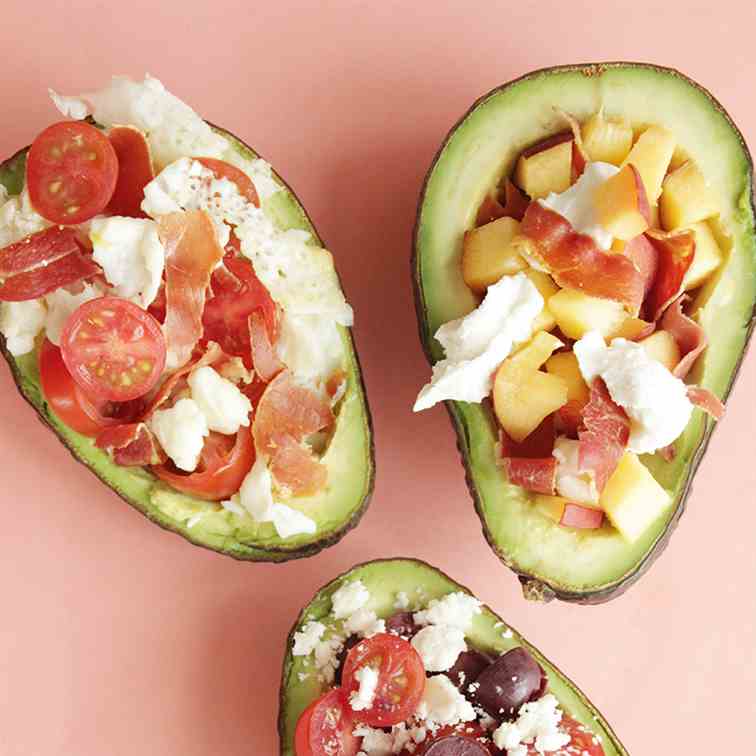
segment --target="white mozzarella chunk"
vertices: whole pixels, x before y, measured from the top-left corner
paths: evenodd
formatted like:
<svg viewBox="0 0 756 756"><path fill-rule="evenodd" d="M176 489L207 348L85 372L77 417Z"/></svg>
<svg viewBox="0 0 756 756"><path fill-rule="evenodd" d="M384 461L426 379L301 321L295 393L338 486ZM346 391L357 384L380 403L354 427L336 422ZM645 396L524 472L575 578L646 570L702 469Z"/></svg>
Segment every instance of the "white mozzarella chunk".
<svg viewBox="0 0 756 756"><path fill-rule="evenodd" d="M155 412L149 422L151 428L165 452L179 469L190 472L196 469L204 443L204 439L210 433L204 415L195 401L189 398L182 398L173 407Z"/></svg>
<svg viewBox="0 0 756 756"><path fill-rule="evenodd" d="M559 495L574 502L590 504L598 504L599 496L594 477L589 473L580 471L579 464L579 441L560 436L554 443L553 456L557 460L556 477L556 490Z"/></svg>
<svg viewBox="0 0 756 756"><path fill-rule="evenodd" d="M370 601L370 594L360 579L344 583L332 596L332 613L336 619L343 619L354 613L365 606Z"/></svg>
<svg viewBox="0 0 756 756"><path fill-rule="evenodd" d="M527 340L531 335L534 321L543 308L543 298L531 281L523 273L512 276L503 276L501 280L489 287L482 303L470 314L441 326L434 336L444 348L445 358L433 366L432 379L420 392L413 408L415 412L429 408L441 401L451 399L470 402L479 402L491 393L495 370L511 352L514 345Z"/></svg>
<svg viewBox="0 0 756 756"><path fill-rule="evenodd" d="M430 625L420 630L412 639L411 643L420 656L427 671L434 672L441 672L446 671L452 667L461 653L467 649L464 632L458 628L444 625Z"/></svg>
<svg viewBox="0 0 756 756"><path fill-rule="evenodd" d="M114 216L106 218L96 218L91 222L90 235L93 245L93 258L103 269L106 279L113 287L116 295L130 300L145 309L154 301L160 287L165 261L165 250L159 238L156 223L148 219L138 219Z"/></svg>
<svg viewBox="0 0 756 756"><path fill-rule="evenodd" d="M47 317L45 323L46 336L54 345L59 345L62 331L68 319L79 306L95 298L102 296L103 292L101 288L95 284L84 283L82 291L77 294L72 294L62 287L46 295L44 299L47 306Z"/></svg>
<svg viewBox="0 0 756 756"><path fill-rule="evenodd" d="M569 221L575 231L592 237L600 248L606 250L610 249L613 241L612 235L600 225L594 198L598 187L620 170L612 164L601 162L588 162L583 173L574 184L562 193L551 193L543 199L537 200L540 204L554 211Z"/></svg>
<svg viewBox="0 0 756 756"><path fill-rule="evenodd" d="M353 711L364 711L370 709L373 705L376 693L379 677L379 671L372 666L366 665L359 668L355 673L355 678L359 684L358 689L352 692L349 697L349 704Z"/></svg>
<svg viewBox="0 0 756 756"><path fill-rule="evenodd" d="M613 401L626 411L631 421L631 428L628 449L637 454L651 453L667 446L677 439L689 422L694 407L687 396L687 385L658 361L650 357L642 345L619 338L613 340L608 348L602 336L596 331L587 334L573 346L582 375L589 385L597 375L603 379Z"/></svg>
<svg viewBox="0 0 756 756"><path fill-rule="evenodd" d="M24 188L21 194L6 200L0 207L0 248L21 240L25 237L42 230L50 225L46 220L33 209L29 197L28 190Z"/></svg>
<svg viewBox="0 0 756 756"><path fill-rule="evenodd" d="M316 621L309 621L303 626L301 631L295 632L292 652L293 656L307 656L313 652L320 641L326 629L323 623Z"/></svg>
<svg viewBox="0 0 756 756"><path fill-rule="evenodd" d="M263 202L270 197L279 192L283 189L274 176L271 165L261 158L251 158L232 148L224 156L225 160L244 171L252 180L259 198Z"/></svg>
<svg viewBox="0 0 756 756"><path fill-rule="evenodd" d="M476 719L476 713L472 705L445 675L436 675L427 679L425 689L416 713L417 718L432 727L453 725L463 722L469 722Z"/></svg>
<svg viewBox="0 0 756 756"><path fill-rule="evenodd" d="M446 594L441 599L432 599L425 610L418 611L412 616L417 625L443 625L457 628L465 632L468 631L474 617L481 613L481 602L476 597L461 591Z"/></svg>
<svg viewBox="0 0 756 756"><path fill-rule="evenodd" d="M137 127L147 135L154 159L159 166L165 165L180 157L187 155L198 155L221 158L229 148L228 140L218 134L184 102L166 90L160 81L148 75L142 82L132 80L127 77L113 77L110 83L101 90L74 97L60 95L50 90L53 101L63 115L79 119L90 115L103 126L130 125Z"/></svg>
<svg viewBox="0 0 756 756"><path fill-rule="evenodd" d="M249 415L252 409L252 404L233 382L221 376L210 366L202 366L192 371L188 379L192 397L204 414L209 429L224 434L235 434L241 426L248 427L250 423Z"/></svg>
<svg viewBox="0 0 756 756"><path fill-rule="evenodd" d="M317 530L317 525L315 521L300 511L287 505L277 503L273 505L272 517L272 521L279 537L286 539L301 534L314 534Z"/></svg>
<svg viewBox="0 0 756 756"><path fill-rule="evenodd" d="M305 380L324 381L343 366L344 358L343 346L338 328L334 321L319 315L298 315L284 312L279 322L279 330L276 347L278 357L294 375Z"/></svg>
<svg viewBox="0 0 756 756"><path fill-rule="evenodd" d="M43 300L29 300L17 302L4 302L0 304L0 330L5 338L8 351L14 356L20 356L31 352L34 348L37 335L43 330L47 316L47 308Z"/></svg>

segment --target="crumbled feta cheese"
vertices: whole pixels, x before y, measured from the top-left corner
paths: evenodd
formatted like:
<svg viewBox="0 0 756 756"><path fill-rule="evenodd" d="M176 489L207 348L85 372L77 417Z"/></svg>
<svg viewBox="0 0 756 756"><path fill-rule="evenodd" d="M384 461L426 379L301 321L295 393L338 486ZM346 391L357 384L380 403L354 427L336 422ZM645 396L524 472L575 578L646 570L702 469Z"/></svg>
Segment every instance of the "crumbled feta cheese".
<svg viewBox="0 0 756 756"><path fill-rule="evenodd" d="M553 456L557 460L556 477L556 490L559 495L569 500L581 503L594 504L598 503L599 495L594 478L589 472L580 472L579 461L579 441L560 436L554 443Z"/></svg>
<svg viewBox="0 0 756 756"><path fill-rule="evenodd" d="M344 647L344 638L334 635L329 638L319 641L314 649L315 667L320 673L321 679L328 684L332 683L335 678L335 671L339 663L339 655Z"/></svg>
<svg viewBox="0 0 756 756"><path fill-rule="evenodd" d="M406 610L409 606L409 598L406 592L401 591L396 593L396 598L394 604L394 608L401 610Z"/></svg>
<svg viewBox="0 0 756 756"><path fill-rule="evenodd" d="M202 366L192 371L188 378L188 383L191 389L192 397L204 414L209 429L224 434L235 434L241 426L248 427L250 423L249 416L253 406L250 401L233 382L222 377L210 366Z"/></svg>
<svg viewBox="0 0 756 756"><path fill-rule="evenodd" d="M427 725L432 727L449 725L476 720L476 714L473 707L445 675L436 675L427 679L425 689L416 713L416 717Z"/></svg>
<svg viewBox="0 0 756 756"><path fill-rule="evenodd" d="M573 346L583 377L589 385L597 375L604 380L612 400L626 411L631 421L631 428L628 449L638 454L650 453L667 446L677 439L689 422L694 407L687 396L687 387L683 381L676 377L662 364L649 356L646 350L639 344L616 337L608 348L602 336L594 331L587 334Z"/></svg>
<svg viewBox="0 0 756 756"><path fill-rule="evenodd" d="M209 433L205 417L195 401L188 398L181 398L174 406L164 410L156 410L148 423L165 452L179 469L190 472L196 469L204 443L204 439Z"/></svg>
<svg viewBox="0 0 756 756"><path fill-rule="evenodd" d="M47 309L43 300L33 300L14 302L1 302L0 307L0 331L5 336L7 349L14 356L20 356L31 352L34 348L37 335L43 330L47 316Z"/></svg>
<svg viewBox="0 0 756 756"><path fill-rule="evenodd" d="M307 656L313 652L320 641L326 629L324 623L312 620L306 623L300 631L295 632L294 637L294 643L292 651L293 656Z"/></svg>
<svg viewBox="0 0 756 756"><path fill-rule="evenodd" d="M541 205L554 211L569 221L575 231L592 237L598 246L605 250L610 249L613 241L612 235L600 225L594 196L598 187L618 172L618 168L612 164L601 162L588 162L582 174L574 184L562 193L551 193L543 199L537 200Z"/></svg>
<svg viewBox="0 0 756 756"><path fill-rule="evenodd" d="M476 597L460 591L448 594L441 598L431 600L425 610L416 612L412 617L417 625L445 625L468 631L474 616L481 613L481 603Z"/></svg>
<svg viewBox="0 0 756 756"><path fill-rule="evenodd" d="M505 722L494 731L493 738L495 745L509 754L516 753L527 753L527 749L521 750L526 745L534 744L538 753L546 753L556 751L571 742L571 736L558 728L563 714L558 707L558 701L553 695L548 694L536 701L527 703L520 707L517 719L513 722Z"/></svg>
<svg viewBox="0 0 756 756"><path fill-rule="evenodd" d="M93 258L103 269L106 279L114 288L114 293L135 303L145 309L153 302L160 288L165 261L165 250L159 238L156 223L148 219L117 217L96 218L91 221L90 238L93 244Z"/></svg>
<svg viewBox="0 0 756 756"><path fill-rule="evenodd" d="M440 401L451 399L470 402L479 402L491 393L495 370L511 352L514 345L527 340L531 335L534 321L543 308L543 298L531 281L522 273L512 276L503 276L500 281L489 287L482 303L470 314L441 326L434 336L445 349L445 358L433 367L431 382L425 385L418 395L413 410L417 412L431 407Z"/></svg>
<svg viewBox="0 0 756 756"><path fill-rule="evenodd" d="M343 619L354 613L366 605L370 599L370 594L360 579L344 583L332 596L332 613L336 619Z"/></svg>
<svg viewBox="0 0 756 756"><path fill-rule="evenodd" d="M359 668L355 673L355 678L359 684L359 688L351 693L349 697L349 701L351 708L355 711L364 711L371 708L374 702L379 676L378 670L371 666L366 665Z"/></svg>
<svg viewBox="0 0 756 756"><path fill-rule="evenodd" d="M145 132L149 141L154 159L158 165L165 165L180 157L187 155L197 155L220 158L229 148L229 143L225 138L217 134L185 103L167 91L159 80L148 76L141 83L125 77L114 77L108 85L99 91L75 97L61 96L51 90L50 94L56 106L64 116L80 119L90 114L99 123L105 126L120 125L132 125Z"/></svg>
<svg viewBox="0 0 756 756"><path fill-rule="evenodd" d="M381 730L370 727L366 725L360 724L353 731L353 736L362 738L361 750L367 756L390 756L393 752L393 739L390 733L386 733Z"/></svg>
<svg viewBox="0 0 756 756"><path fill-rule="evenodd" d="M72 294L62 287L46 295L44 299L47 306L47 317L45 323L45 330L46 336L54 345L59 345L61 334L67 320L78 307L86 302L101 296L103 292L99 286L95 284L84 283L82 291L77 294Z"/></svg>
<svg viewBox="0 0 756 756"><path fill-rule="evenodd" d="M347 617L344 623L344 629L346 633L358 635L365 638L371 637L376 634L385 632L385 621L382 619L378 619L376 613L366 607L362 607Z"/></svg>
<svg viewBox="0 0 756 756"><path fill-rule="evenodd" d="M20 195L12 197L3 203L0 207L0 248L20 240L51 225L33 209L29 197L28 191L25 187Z"/></svg>
<svg viewBox="0 0 756 756"><path fill-rule="evenodd" d="M275 348L279 358L295 376L307 380L327 380L331 375L342 367L344 362L344 350L339 331L335 322L320 315L296 315L284 312L279 321L279 330Z"/></svg>
<svg viewBox="0 0 756 756"><path fill-rule="evenodd" d="M430 625L420 630L412 639L411 643L421 657L426 670L432 672L446 671L452 667L461 653L467 649L464 631L455 627L443 625Z"/></svg>

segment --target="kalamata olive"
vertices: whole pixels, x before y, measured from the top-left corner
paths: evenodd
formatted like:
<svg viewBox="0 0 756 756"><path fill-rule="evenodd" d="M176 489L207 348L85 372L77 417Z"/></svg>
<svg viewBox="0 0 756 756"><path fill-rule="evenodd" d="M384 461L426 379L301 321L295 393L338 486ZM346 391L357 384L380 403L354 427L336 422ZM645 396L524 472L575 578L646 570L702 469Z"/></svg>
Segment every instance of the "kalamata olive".
<svg viewBox="0 0 756 756"><path fill-rule="evenodd" d="M463 693L468 694L468 687L471 683L475 682L481 673L492 663L492 659L481 652L474 650L469 650L461 652L455 663L450 669L443 673L448 677L456 687L460 689Z"/></svg>
<svg viewBox="0 0 756 756"><path fill-rule="evenodd" d="M404 638L411 638L421 629L414 623L412 612L398 612L386 620L386 632L398 635Z"/></svg>
<svg viewBox="0 0 756 756"><path fill-rule="evenodd" d="M522 705L538 698L543 690L545 674L540 666L525 648L519 647L511 650L499 657L478 676L472 699L490 715L499 720L513 718Z"/></svg>
<svg viewBox="0 0 756 756"><path fill-rule="evenodd" d="M422 756L491 756L489 749L476 739L463 735L452 734L440 737L429 744L422 752Z"/></svg>
<svg viewBox="0 0 756 756"><path fill-rule="evenodd" d="M343 666L347 655L350 650L359 643L361 639L356 634L348 637L345 641L342 649L339 653L337 659L337 666L335 672L335 684L340 686Z"/></svg>

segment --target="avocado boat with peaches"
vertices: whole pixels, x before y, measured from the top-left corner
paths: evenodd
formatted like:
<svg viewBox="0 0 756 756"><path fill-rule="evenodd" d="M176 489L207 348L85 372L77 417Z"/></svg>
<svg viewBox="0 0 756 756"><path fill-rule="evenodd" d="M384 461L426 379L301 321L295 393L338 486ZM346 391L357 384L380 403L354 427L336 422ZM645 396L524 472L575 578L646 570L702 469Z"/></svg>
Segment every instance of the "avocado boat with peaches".
<svg viewBox="0 0 756 756"><path fill-rule="evenodd" d="M43 129L33 143L0 166L0 345L22 394L79 461L147 517L194 543L243 559L277 561L309 555L333 543L358 522L372 492L373 460L370 418L350 331L353 314L343 295L332 260L293 193L262 159L229 133L208 124L151 76L141 81L115 77L103 90L78 97L51 96L66 119Z"/></svg>
<svg viewBox="0 0 756 756"><path fill-rule="evenodd" d="M417 398L416 412L445 400L457 433L469 483L487 540L500 558L519 575L526 597L595 603L617 596L643 573L666 544L682 512L689 487L750 338L756 290L756 266L751 158L740 133L714 97L678 72L644 64L612 63L548 69L529 74L482 97L450 133L428 174L420 204L415 234L414 277L421 337L434 373Z"/></svg>

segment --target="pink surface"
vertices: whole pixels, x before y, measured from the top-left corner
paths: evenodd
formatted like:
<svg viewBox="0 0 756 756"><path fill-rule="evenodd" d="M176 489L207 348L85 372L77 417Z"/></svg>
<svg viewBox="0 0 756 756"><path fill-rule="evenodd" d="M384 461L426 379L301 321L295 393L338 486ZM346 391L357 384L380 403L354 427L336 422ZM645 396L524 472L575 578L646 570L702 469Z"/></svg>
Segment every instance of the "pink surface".
<svg viewBox="0 0 756 756"><path fill-rule="evenodd" d="M715 92L756 146L753 33L756 17L751 3L563 3L459 2L209 2L194 16L178 1L119 3L120 15L98 0L64 3L4 3L1 26L3 118L0 155L9 155L55 117L45 87L76 92L99 85L111 73L153 73L215 123L223 124L258 148L292 182L333 251L358 318L355 330L375 420L378 475L373 503L361 526L336 547L311 559L280 566L243 564L191 546L152 525L99 484L32 416L1 369L0 479L5 482L0 581L4 607L0 624L0 752L3 756L264 755L277 753L277 689L285 636L299 609L320 585L359 560L402 553L427 559L471 587L577 681L610 720L633 756L751 752L756 696L754 445L756 363L751 354L701 470L686 515L668 550L642 583L611 605L592 608L524 603L516 582L485 546L466 491L451 429L442 408L414 417L409 406L429 371L419 347L409 280L410 234L421 180L444 133L476 97L495 86L538 66L587 60L638 59L675 65Z"/></svg>

